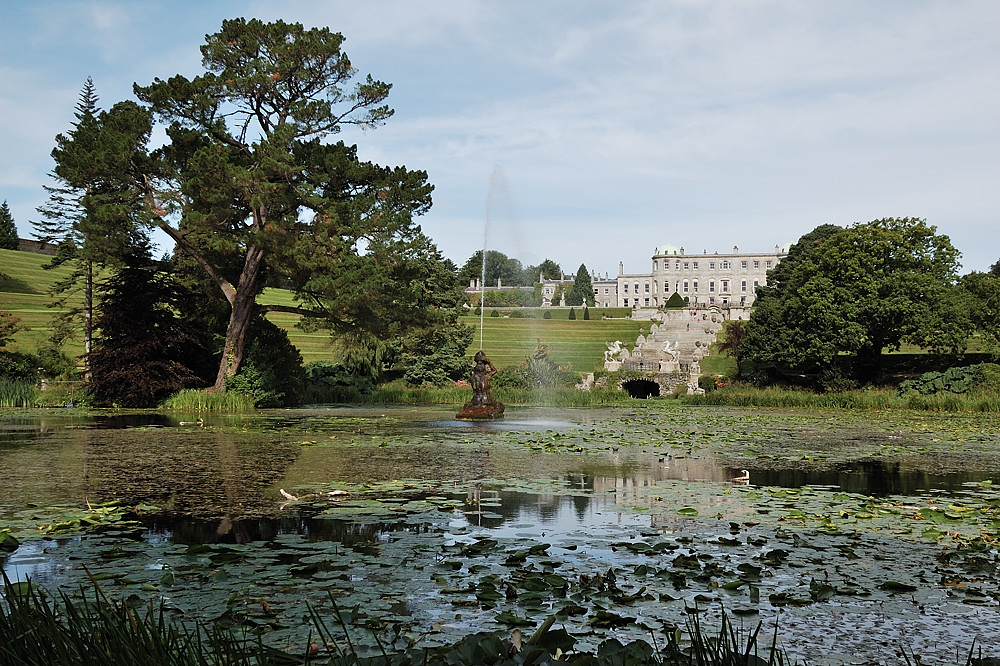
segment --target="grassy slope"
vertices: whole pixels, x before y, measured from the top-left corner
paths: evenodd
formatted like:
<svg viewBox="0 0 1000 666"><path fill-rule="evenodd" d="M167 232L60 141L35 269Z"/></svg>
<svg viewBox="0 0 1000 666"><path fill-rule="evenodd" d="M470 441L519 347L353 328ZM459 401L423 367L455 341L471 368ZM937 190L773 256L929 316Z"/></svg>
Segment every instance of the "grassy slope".
<svg viewBox="0 0 1000 666"><path fill-rule="evenodd" d="M0 271L13 279L0 280L0 306L21 319L21 325L30 330L23 330L15 335L14 344L19 350L31 352L36 350L40 342L52 332L50 324L55 311L47 306L53 300L49 293L54 282L70 274L70 269L66 266L47 271L42 267L50 261L50 257L31 253L0 249ZM70 354L81 354L83 350L82 340L68 348ZM82 303L82 295L77 294L73 301L76 305Z"/></svg>
<svg viewBox="0 0 1000 666"><path fill-rule="evenodd" d="M582 309L577 309L578 320L568 321L568 309L551 308L552 319L542 319L544 310L534 309L537 319L522 319L486 316L484 320L484 348L498 367L519 363L534 350L537 338L549 343L553 359L578 371L591 371L600 366L606 341L620 340L633 343L641 325L648 331L648 322L635 322L626 319L600 320L601 310L591 309L592 320L582 320ZM45 270L41 267L50 260L47 256L0 249L0 272L10 275L12 279L0 281L0 306L21 319L23 325L31 329L17 333L14 343L19 350L33 352L51 331L50 323L55 311L47 306L51 299L49 291L56 280L68 274L68 268ZM305 362L331 358L328 334L324 332L306 333L295 327L299 317L284 313L270 313L269 319L288 331L291 341L301 352ZM289 305L294 303L290 292L268 289L260 301ZM479 348L479 318L470 315L461 319L476 329L474 342L469 351L470 355ZM76 341L67 351L74 356L82 353L82 341ZM78 294L74 302L81 302Z"/></svg>
<svg viewBox="0 0 1000 666"><path fill-rule="evenodd" d="M647 331L650 323L622 319L599 319L571 321L563 318L543 319L540 314L537 319L502 318L485 316L483 320L483 348L497 367L520 364L535 348L537 339L549 344L552 359L558 363L571 366L575 371L586 372L593 371L601 365L606 342L617 340L633 343L641 326ZM473 326L475 330L474 339L470 351L479 350L479 317L467 316L462 318L463 323Z"/></svg>

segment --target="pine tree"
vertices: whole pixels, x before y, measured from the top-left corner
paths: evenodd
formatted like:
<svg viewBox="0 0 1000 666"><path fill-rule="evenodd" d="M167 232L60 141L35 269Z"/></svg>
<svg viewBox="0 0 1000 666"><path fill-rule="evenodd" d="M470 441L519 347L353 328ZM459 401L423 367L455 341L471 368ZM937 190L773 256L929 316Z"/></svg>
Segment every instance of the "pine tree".
<svg viewBox="0 0 1000 666"><path fill-rule="evenodd" d="M18 250L20 246L19 238L16 226L6 200L5 199L0 208L0 249Z"/></svg>
<svg viewBox="0 0 1000 666"><path fill-rule="evenodd" d="M75 109L75 120L67 133L58 135L52 155L56 165L50 175L57 184L44 187L50 196L47 203L37 209L44 219L33 223L36 239L43 243L58 245L58 252L46 268L52 268L71 262L73 269L67 277L56 282L53 288L54 305L62 309L49 340L49 346L56 351L82 328L84 340L84 360L85 376L89 373L88 358L92 349L95 266L115 265L123 249L134 242L137 230L133 217L142 210L124 194L127 189L106 166L103 158L118 137L118 130L106 132L107 114L99 111L96 90L92 79L88 76ZM73 306L71 296L82 291L82 306Z"/></svg>

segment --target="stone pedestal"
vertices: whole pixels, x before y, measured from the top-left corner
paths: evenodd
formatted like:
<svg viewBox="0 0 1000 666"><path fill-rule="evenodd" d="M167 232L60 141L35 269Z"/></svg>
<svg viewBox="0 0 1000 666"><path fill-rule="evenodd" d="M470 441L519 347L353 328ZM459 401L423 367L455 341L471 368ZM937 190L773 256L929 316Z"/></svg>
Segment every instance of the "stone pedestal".
<svg viewBox="0 0 1000 666"><path fill-rule="evenodd" d="M498 402L482 405L476 405L471 401L466 403L462 410L455 416L456 420L469 421L486 421L502 419L505 407L503 403Z"/></svg>
<svg viewBox="0 0 1000 666"><path fill-rule="evenodd" d="M610 372L616 372L620 370L622 364L618 361L605 361L604 366L605 369Z"/></svg>

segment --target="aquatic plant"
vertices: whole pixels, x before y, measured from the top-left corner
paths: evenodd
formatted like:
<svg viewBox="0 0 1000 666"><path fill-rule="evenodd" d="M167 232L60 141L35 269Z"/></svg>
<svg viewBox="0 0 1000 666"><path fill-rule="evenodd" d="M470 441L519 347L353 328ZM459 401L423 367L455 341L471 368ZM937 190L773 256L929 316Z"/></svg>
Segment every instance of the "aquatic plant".
<svg viewBox="0 0 1000 666"><path fill-rule="evenodd" d="M309 614L315 629L315 639L302 646L301 655L267 646L249 632L235 630L217 623L187 626L169 616L163 604L136 604L111 600L92 577L93 590L80 589L76 598L61 590L57 598L29 581L13 583L3 575L3 601L0 605L0 662L24 664L124 665L215 666L250 666L306 664L389 666L458 666L584 663L602 666L633 664L720 666L752 664L781 666L788 661L777 645L777 630L764 652L768 659L760 658L757 641L761 625L744 638L724 614L718 636L708 635L696 614L687 621L688 641L678 627L666 631L660 641L633 640L625 645L615 638L606 639L594 653L573 651L576 640L562 627L553 629L557 617L551 615L528 637L517 628L507 632L483 632L471 634L452 644L433 648L409 647L400 651L379 643L379 655L361 656L352 640L350 622L330 594L335 610L331 622L310 605Z"/></svg>
<svg viewBox="0 0 1000 666"><path fill-rule="evenodd" d="M170 410L190 413L211 412L245 413L255 411L255 396L235 391L213 392L193 389L179 392L166 400L160 407Z"/></svg>
<svg viewBox="0 0 1000 666"><path fill-rule="evenodd" d="M0 408L28 407L33 405L38 392L33 382L17 379L12 379L5 377L0 377Z"/></svg>

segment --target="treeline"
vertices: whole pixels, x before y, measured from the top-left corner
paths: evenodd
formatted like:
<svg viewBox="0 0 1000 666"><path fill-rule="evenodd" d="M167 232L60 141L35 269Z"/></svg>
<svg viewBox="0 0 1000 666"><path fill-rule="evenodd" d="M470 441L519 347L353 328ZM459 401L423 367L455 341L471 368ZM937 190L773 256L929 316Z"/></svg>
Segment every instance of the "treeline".
<svg viewBox="0 0 1000 666"><path fill-rule="evenodd" d="M781 262L768 273L766 286L759 287L749 322L732 322L722 343L723 350L735 356L739 373L761 384L806 383L833 391L886 382L885 354L908 345L928 352L926 370L939 370L937 359L947 356L960 363L972 349L996 359L1000 347L1000 261L988 271L959 275L959 254L946 235L938 234L936 228L917 218L886 218L847 227L822 225L800 238Z"/></svg>

